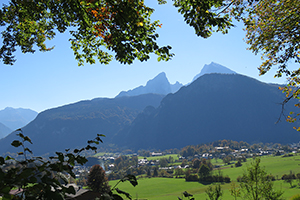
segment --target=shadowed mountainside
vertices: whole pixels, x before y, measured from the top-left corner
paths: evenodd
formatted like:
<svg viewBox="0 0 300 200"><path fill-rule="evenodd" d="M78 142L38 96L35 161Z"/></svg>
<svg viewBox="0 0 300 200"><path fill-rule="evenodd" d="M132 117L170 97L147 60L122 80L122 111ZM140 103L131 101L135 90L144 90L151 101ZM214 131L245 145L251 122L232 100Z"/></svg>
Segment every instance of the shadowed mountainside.
<svg viewBox="0 0 300 200"><path fill-rule="evenodd" d="M5 137L6 136L10 133L12 132L12 130L0 122L0 139Z"/></svg>
<svg viewBox="0 0 300 200"><path fill-rule="evenodd" d="M249 143L258 142L276 142L283 143L298 142L300 139L300 134L292 129L298 124L290 124L284 121L275 124L281 112L281 103L285 96L278 89L278 85L268 84L260 82L252 78L235 74L207 74L202 76L189 85L181 88L177 93L167 95L162 101L160 106L156 109L152 107L148 107L133 121L132 125L127 127L119 133L115 139L118 144L127 148L137 149L141 148L146 149L161 149L180 148L188 145L204 143L224 139L239 141L244 141ZM293 103L289 103L286 107L287 112L294 110Z"/></svg>
<svg viewBox="0 0 300 200"><path fill-rule="evenodd" d="M61 151L67 148L77 148L86 145L87 140L95 138L97 133L101 133L107 136L103 139L106 145L110 142L110 138L122 128L126 125L130 124L135 118L145 107L149 105L157 107L164 95L149 94L132 97L122 97L113 99L105 98L99 98L88 101L82 101L56 108L50 109L40 113L36 118L36 119L23 128L23 134L30 137L34 144L28 147L34 151L35 155L39 155L55 151ZM12 133L8 136L0 140L0 153L8 152L14 152L15 148L11 147L10 144L16 137L16 133Z"/></svg>

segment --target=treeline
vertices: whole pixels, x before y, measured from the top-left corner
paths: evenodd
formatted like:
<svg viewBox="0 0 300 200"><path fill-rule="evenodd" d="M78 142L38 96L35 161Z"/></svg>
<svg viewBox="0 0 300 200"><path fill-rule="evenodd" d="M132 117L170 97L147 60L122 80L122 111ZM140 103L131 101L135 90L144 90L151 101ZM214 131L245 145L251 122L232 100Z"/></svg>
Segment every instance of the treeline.
<svg viewBox="0 0 300 200"><path fill-rule="evenodd" d="M232 152L233 149L250 148L250 145L246 142L240 141L240 142L229 140L219 140L217 141L205 144L194 145L190 145L185 147L181 149L180 154L181 156L186 157L193 156L197 154L202 154L210 152L215 152L216 148L214 147L224 147L224 149L222 149L222 153Z"/></svg>
<svg viewBox="0 0 300 200"><path fill-rule="evenodd" d="M282 145L278 143L257 143L250 145L249 143L241 141L239 142L231 140L227 140L223 139L225 140L219 140L209 143L202 144L196 145L191 145L184 147L180 150L179 154L184 157L192 157L196 155L196 154L201 155L205 153L211 153L215 155L216 156L221 153L225 153L226 154L231 152L234 150L244 149L248 149L251 153L259 148L264 149L272 148L286 150L284 151L289 151L291 148L287 145ZM216 149L218 148L215 147L224 147L217 150Z"/></svg>

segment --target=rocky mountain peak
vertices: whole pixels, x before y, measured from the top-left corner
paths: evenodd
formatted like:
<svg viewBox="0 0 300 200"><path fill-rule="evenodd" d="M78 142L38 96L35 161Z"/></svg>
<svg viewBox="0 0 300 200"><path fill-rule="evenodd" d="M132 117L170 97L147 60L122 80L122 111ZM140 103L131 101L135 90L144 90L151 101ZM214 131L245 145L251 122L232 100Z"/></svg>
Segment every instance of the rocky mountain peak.
<svg viewBox="0 0 300 200"><path fill-rule="evenodd" d="M120 92L116 97L129 96L135 96L143 94L151 93L156 94L161 94L166 95L170 93L173 93L180 89L180 88L182 85L181 83L177 82L174 84L170 84L166 76L165 72L162 72L160 73L152 79L147 82L145 86L140 86L131 90L125 91Z"/></svg>
<svg viewBox="0 0 300 200"><path fill-rule="evenodd" d="M196 75L193 79L193 81L194 81L201 76L205 74L217 73L222 74L235 74L237 73L228 68L217 63L213 62L212 61L209 65L205 64L200 73Z"/></svg>

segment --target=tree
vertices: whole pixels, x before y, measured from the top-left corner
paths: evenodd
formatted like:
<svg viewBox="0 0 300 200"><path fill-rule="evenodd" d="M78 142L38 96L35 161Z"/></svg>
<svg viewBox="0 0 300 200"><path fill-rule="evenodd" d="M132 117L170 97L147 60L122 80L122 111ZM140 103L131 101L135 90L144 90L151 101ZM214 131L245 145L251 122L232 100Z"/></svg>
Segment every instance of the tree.
<svg viewBox="0 0 300 200"><path fill-rule="evenodd" d="M242 165L241 160L239 160L235 163L235 167L241 167Z"/></svg>
<svg viewBox="0 0 300 200"><path fill-rule="evenodd" d="M219 184L217 185L213 188L212 186L209 186L205 191L210 200L217 200L222 197L223 193L221 187L221 185Z"/></svg>
<svg viewBox="0 0 300 200"><path fill-rule="evenodd" d="M156 177L158 176L158 171L157 167L154 167L154 169L153 176Z"/></svg>
<svg viewBox="0 0 300 200"><path fill-rule="evenodd" d="M147 169L147 176L150 177L151 177L151 170L149 166Z"/></svg>
<svg viewBox="0 0 300 200"><path fill-rule="evenodd" d="M201 161L197 158L196 158L192 160L192 168L197 169L200 167Z"/></svg>
<svg viewBox="0 0 300 200"><path fill-rule="evenodd" d="M229 190L231 194L235 199L236 200L238 196L239 198L241 194L240 192L240 189L236 183L233 182L232 181L231 186Z"/></svg>
<svg viewBox="0 0 300 200"><path fill-rule="evenodd" d="M287 86L281 87L279 89L286 93L286 98L282 104L283 108L287 102L293 98L298 98L300 93L300 81L299 77L300 73L300 68L291 70L287 68L290 61L300 64L300 32L299 27L300 16L299 12L300 6L298 0L260 0L251 8L245 9L248 14L247 17L242 18L246 28L246 42L250 45L249 49L256 54L262 53L263 62L259 68L260 75L267 73L271 68L277 66L278 69L274 77L282 77L282 75L286 75L288 79L288 83ZM294 122L299 114L291 112L290 115L285 119L289 122ZM299 102L294 106L300 107ZM293 127L300 132L300 128Z"/></svg>
<svg viewBox="0 0 300 200"><path fill-rule="evenodd" d="M223 158L223 162L228 165L230 162L232 158L230 158L232 157L228 155Z"/></svg>
<svg viewBox="0 0 300 200"><path fill-rule="evenodd" d="M159 165L162 167L167 167L168 165L168 160L166 158L163 158L159 159Z"/></svg>
<svg viewBox="0 0 300 200"><path fill-rule="evenodd" d="M206 164L202 164L199 169L198 172L200 182L201 181L205 181L205 178L209 176L211 174L211 170Z"/></svg>
<svg viewBox="0 0 300 200"><path fill-rule="evenodd" d="M168 163L173 163L174 162L174 158L171 156L169 156L168 161Z"/></svg>
<svg viewBox="0 0 300 200"><path fill-rule="evenodd" d="M273 187L273 182L269 179L267 174L264 169L260 167L260 159L256 158L247 169L244 173L241 179L240 185L244 200L245 199L257 200L262 199L280 199L280 198L283 193L282 191L275 191Z"/></svg>
<svg viewBox="0 0 300 200"><path fill-rule="evenodd" d="M185 174L183 169L181 168L177 168L173 171L175 171L174 175L177 177L181 175L184 175Z"/></svg>
<svg viewBox="0 0 300 200"><path fill-rule="evenodd" d="M276 77L280 77L284 74L290 77L298 76L300 71L298 70L291 71L287 69L287 65L288 61L293 60L297 63L300 63L300 51L299 24L300 16L299 12L300 6L298 0L259 0L253 7L246 9L248 16L243 18L244 23L246 26L246 42L251 45L249 49L256 54L260 52L262 53L263 62L259 69L261 75L265 74L268 71L274 66L278 66L278 70L275 75ZM291 81L297 81L292 78Z"/></svg>
<svg viewBox="0 0 300 200"><path fill-rule="evenodd" d="M101 166L97 164L92 167L88 176L87 184L92 190L93 191L98 192L102 194L105 193L109 193L110 189L110 188L107 177L106 176L105 172Z"/></svg>
<svg viewBox="0 0 300 200"><path fill-rule="evenodd" d="M293 182L296 178L295 174L291 171L290 172L287 176L287 174L285 174L282 176L282 180L283 180L291 185L289 186L292 187L293 187Z"/></svg>

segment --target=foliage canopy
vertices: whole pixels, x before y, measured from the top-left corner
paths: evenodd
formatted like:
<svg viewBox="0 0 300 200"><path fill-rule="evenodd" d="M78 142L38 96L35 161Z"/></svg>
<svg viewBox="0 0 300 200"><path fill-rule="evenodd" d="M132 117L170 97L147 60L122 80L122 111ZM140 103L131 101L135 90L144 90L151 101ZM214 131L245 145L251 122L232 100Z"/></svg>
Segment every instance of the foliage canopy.
<svg viewBox="0 0 300 200"><path fill-rule="evenodd" d="M54 38L58 32L63 33L69 30L71 46L79 65L86 63L95 63L95 58L101 63L108 64L112 59L114 52L115 59L122 63L130 64L136 59L143 61L149 60L151 53L155 53L159 60L169 60L174 54L170 53L171 46L159 47L156 41L158 37L157 28L162 26L158 20L151 22L151 16L155 9L146 6L143 0L42 0L38 1L34 0L27 1L11 0L8 5L3 5L0 11L0 24L2 31L3 42L0 51L0 57L4 64L13 64L15 60L14 53L19 46L23 53L34 52L34 44L38 47L40 51L50 51L54 47L46 47L45 41ZM265 60L259 68L260 74L264 74L274 66L278 66L278 70L275 76L280 77L283 73L293 78L299 74L299 70L287 70L287 63L293 59L296 63L300 62L299 23L300 15L298 11L300 9L298 0L172 0L173 4L183 16L186 23L194 29L196 35L206 38L212 35L214 31L225 33L234 26L233 19L244 22L246 32L246 42L250 45L249 49L256 53L261 53ZM167 0L157 0L158 4L166 4Z"/></svg>
<svg viewBox="0 0 300 200"><path fill-rule="evenodd" d="M75 56L80 66L85 62L92 64L95 63L95 57L101 63L108 64L112 59L112 53L115 53L115 59L121 63L130 64L135 59L142 61L149 60L149 53L155 53L159 60L168 60L174 55L168 51L172 48L168 46L159 47L156 42L157 37L156 28L161 26L158 21L151 21L150 17L154 10L146 6L143 1L137 0L124 1L120 0L44 0L37 1L33 0L28 1L16 0L11 0L8 5L3 5L0 11L0 25L3 30L2 32L3 42L0 51L0 57L4 64L13 64L15 60L14 54L18 46L23 53L31 53L35 52L34 45L38 47L40 51L50 51L54 47L47 47L45 43L48 40L53 39L58 32L62 33L69 31L71 36L70 41Z"/></svg>

